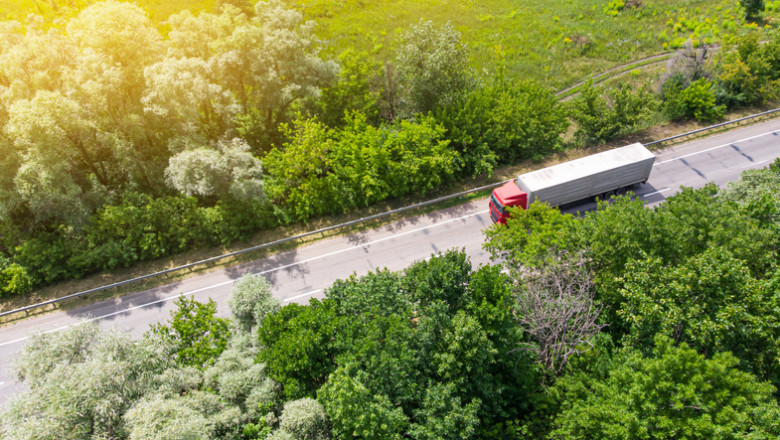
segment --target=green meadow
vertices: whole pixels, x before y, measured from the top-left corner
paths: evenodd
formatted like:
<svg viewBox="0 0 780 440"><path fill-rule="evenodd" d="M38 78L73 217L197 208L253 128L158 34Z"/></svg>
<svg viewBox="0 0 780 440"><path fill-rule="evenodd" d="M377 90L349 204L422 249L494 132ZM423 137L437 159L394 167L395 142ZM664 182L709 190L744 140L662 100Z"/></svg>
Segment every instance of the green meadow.
<svg viewBox="0 0 780 440"><path fill-rule="evenodd" d="M621 64L679 48L690 38L694 45L713 43L737 33L746 27L769 26L774 20L778 2L767 2L767 16L761 24L747 24L743 19L743 12L737 0L706 1L701 0L460 0L285 0L288 4L300 10L307 18L317 21L317 35L327 43L327 53L334 55L347 48L368 52L385 61L391 61L400 36L409 26L423 19L439 23L452 22L472 49L474 68L487 74L502 65L509 79L534 79L555 88L563 88L591 75ZM0 16L20 20L30 12L42 15L52 23L57 16L70 16L90 2L79 0L12 0L0 7ZM223 1L215 0L185 1L146 0L135 2L147 10L151 19L162 24L168 16L184 9L213 11L226 2L246 9L251 8L251 2L244 0Z"/></svg>
<svg viewBox="0 0 780 440"><path fill-rule="evenodd" d="M420 19L430 20L436 23L452 22L472 49L475 67L483 71L504 65L509 78L532 78L556 88L562 88L583 78L614 66L681 47L690 37L695 45L711 43L737 32L744 27L743 13L737 1L667 0L522 0L423 1L407 0L306 0L291 3L318 24L318 36L330 42L331 50L337 52L349 47L376 53L385 59L390 58L402 32Z"/></svg>

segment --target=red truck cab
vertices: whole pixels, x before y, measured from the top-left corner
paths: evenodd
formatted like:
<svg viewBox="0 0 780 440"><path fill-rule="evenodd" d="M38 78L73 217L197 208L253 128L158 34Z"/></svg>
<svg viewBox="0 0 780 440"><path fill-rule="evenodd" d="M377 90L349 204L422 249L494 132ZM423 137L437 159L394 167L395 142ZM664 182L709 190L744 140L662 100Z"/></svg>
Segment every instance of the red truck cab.
<svg viewBox="0 0 780 440"><path fill-rule="evenodd" d="M491 218L493 222L502 224L506 223L507 216L506 207L517 206L527 209L528 195L518 187L516 183L512 180L500 187L495 189L492 194L489 205Z"/></svg>

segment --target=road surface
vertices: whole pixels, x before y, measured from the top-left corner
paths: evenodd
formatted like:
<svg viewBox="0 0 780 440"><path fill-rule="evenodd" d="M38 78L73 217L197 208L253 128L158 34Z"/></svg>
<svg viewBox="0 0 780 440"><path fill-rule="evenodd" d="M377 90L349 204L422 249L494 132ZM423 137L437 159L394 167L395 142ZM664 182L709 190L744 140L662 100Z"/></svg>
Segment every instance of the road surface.
<svg viewBox="0 0 780 440"><path fill-rule="evenodd" d="M176 283L67 311L51 313L0 328L0 405L23 387L14 380L11 369L12 361L33 333L59 331L77 323L93 321L104 328L117 327L137 337L143 334L152 323L166 320L174 307L173 300L182 294L203 302L211 298L217 301L219 314L225 316L229 313L227 302L233 282L244 274L262 274L272 283L275 296L285 304L291 301L305 303L312 297L324 297L324 290L336 280L386 267L391 270L401 270L414 261L453 248L464 248L475 267L489 262L489 255L482 250L483 230L491 224L487 208L487 198L447 209L401 220L370 230L324 240L260 260L194 277ZM780 156L780 118L705 138L656 152L657 159L648 182L636 189L637 195L651 205L661 202L684 186L697 188L711 182L721 185L736 179L745 169L765 167ZM593 203L585 203L568 209L581 211L593 208Z"/></svg>

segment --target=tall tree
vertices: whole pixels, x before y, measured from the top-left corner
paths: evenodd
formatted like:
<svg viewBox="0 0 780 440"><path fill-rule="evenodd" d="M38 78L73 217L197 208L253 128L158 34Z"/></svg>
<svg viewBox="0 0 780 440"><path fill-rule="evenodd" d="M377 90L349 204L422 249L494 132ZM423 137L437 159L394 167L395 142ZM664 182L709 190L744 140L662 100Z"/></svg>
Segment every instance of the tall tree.
<svg viewBox="0 0 780 440"><path fill-rule="evenodd" d="M652 354L646 357L635 351L614 354L612 359L597 361L579 371L575 370L558 381L551 391L560 408L554 419L549 439L620 439L633 438L656 439L684 439L773 438L780 434L776 419L780 413L780 409L772 397L774 387L736 368L737 360L728 353L719 353L709 360L684 344L676 348L669 338L657 337Z"/></svg>
<svg viewBox="0 0 780 440"><path fill-rule="evenodd" d="M254 17L248 18L235 7L225 6L219 15L202 13L196 18L187 12L171 18L171 43L174 56L199 57L208 63L217 78L216 82L231 92L242 110L238 128L241 135L258 151L269 149L272 143L279 145L277 126L290 116L293 104L300 99L319 95L321 87L333 81L337 72L337 63L319 58L320 43L313 34L314 22L305 22L299 12L286 8L281 0L256 3Z"/></svg>
<svg viewBox="0 0 780 440"><path fill-rule="evenodd" d="M473 80L469 64L469 52L466 44L461 41L461 36L449 22L438 28L430 21L421 20L413 26L402 36L402 43L396 58L397 73L403 88L402 97L405 101L402 106L408 114L434 112L439 106L449 104L459 92L466 90Z"/></svg>
<svg viewBox="0 0 780 440"><path fill-rule="evenodd" d="M261 162L249 152L250 147L242 139L236 138L231 141L220 141L216 142L215 148L205 147L197 147L182 151L171 157L165 173L168 184L185 195L196 195L205 197L232 198L236 200L244 200L261 199L263 195L262 169Z"/></svg>

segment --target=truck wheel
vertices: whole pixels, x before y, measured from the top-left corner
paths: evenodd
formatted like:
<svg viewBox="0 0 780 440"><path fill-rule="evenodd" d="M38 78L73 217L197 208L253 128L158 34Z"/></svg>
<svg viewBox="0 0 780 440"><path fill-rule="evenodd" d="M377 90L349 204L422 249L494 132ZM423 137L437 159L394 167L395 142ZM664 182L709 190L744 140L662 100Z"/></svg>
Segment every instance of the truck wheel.
<svg viewBox="0 0 780 440"><path fill-rule="evenodd" d="M613 191L611 190L604 193L603 198L604 200L608 200L615 195L615 191Z"/></svg>
<svg viewBox="0 0 780 440"><path fill-rule="evenodd" d="M615 194L618 196L622 196L626 194L627 190L627 188L623 187L616 189Z"/></svg>

